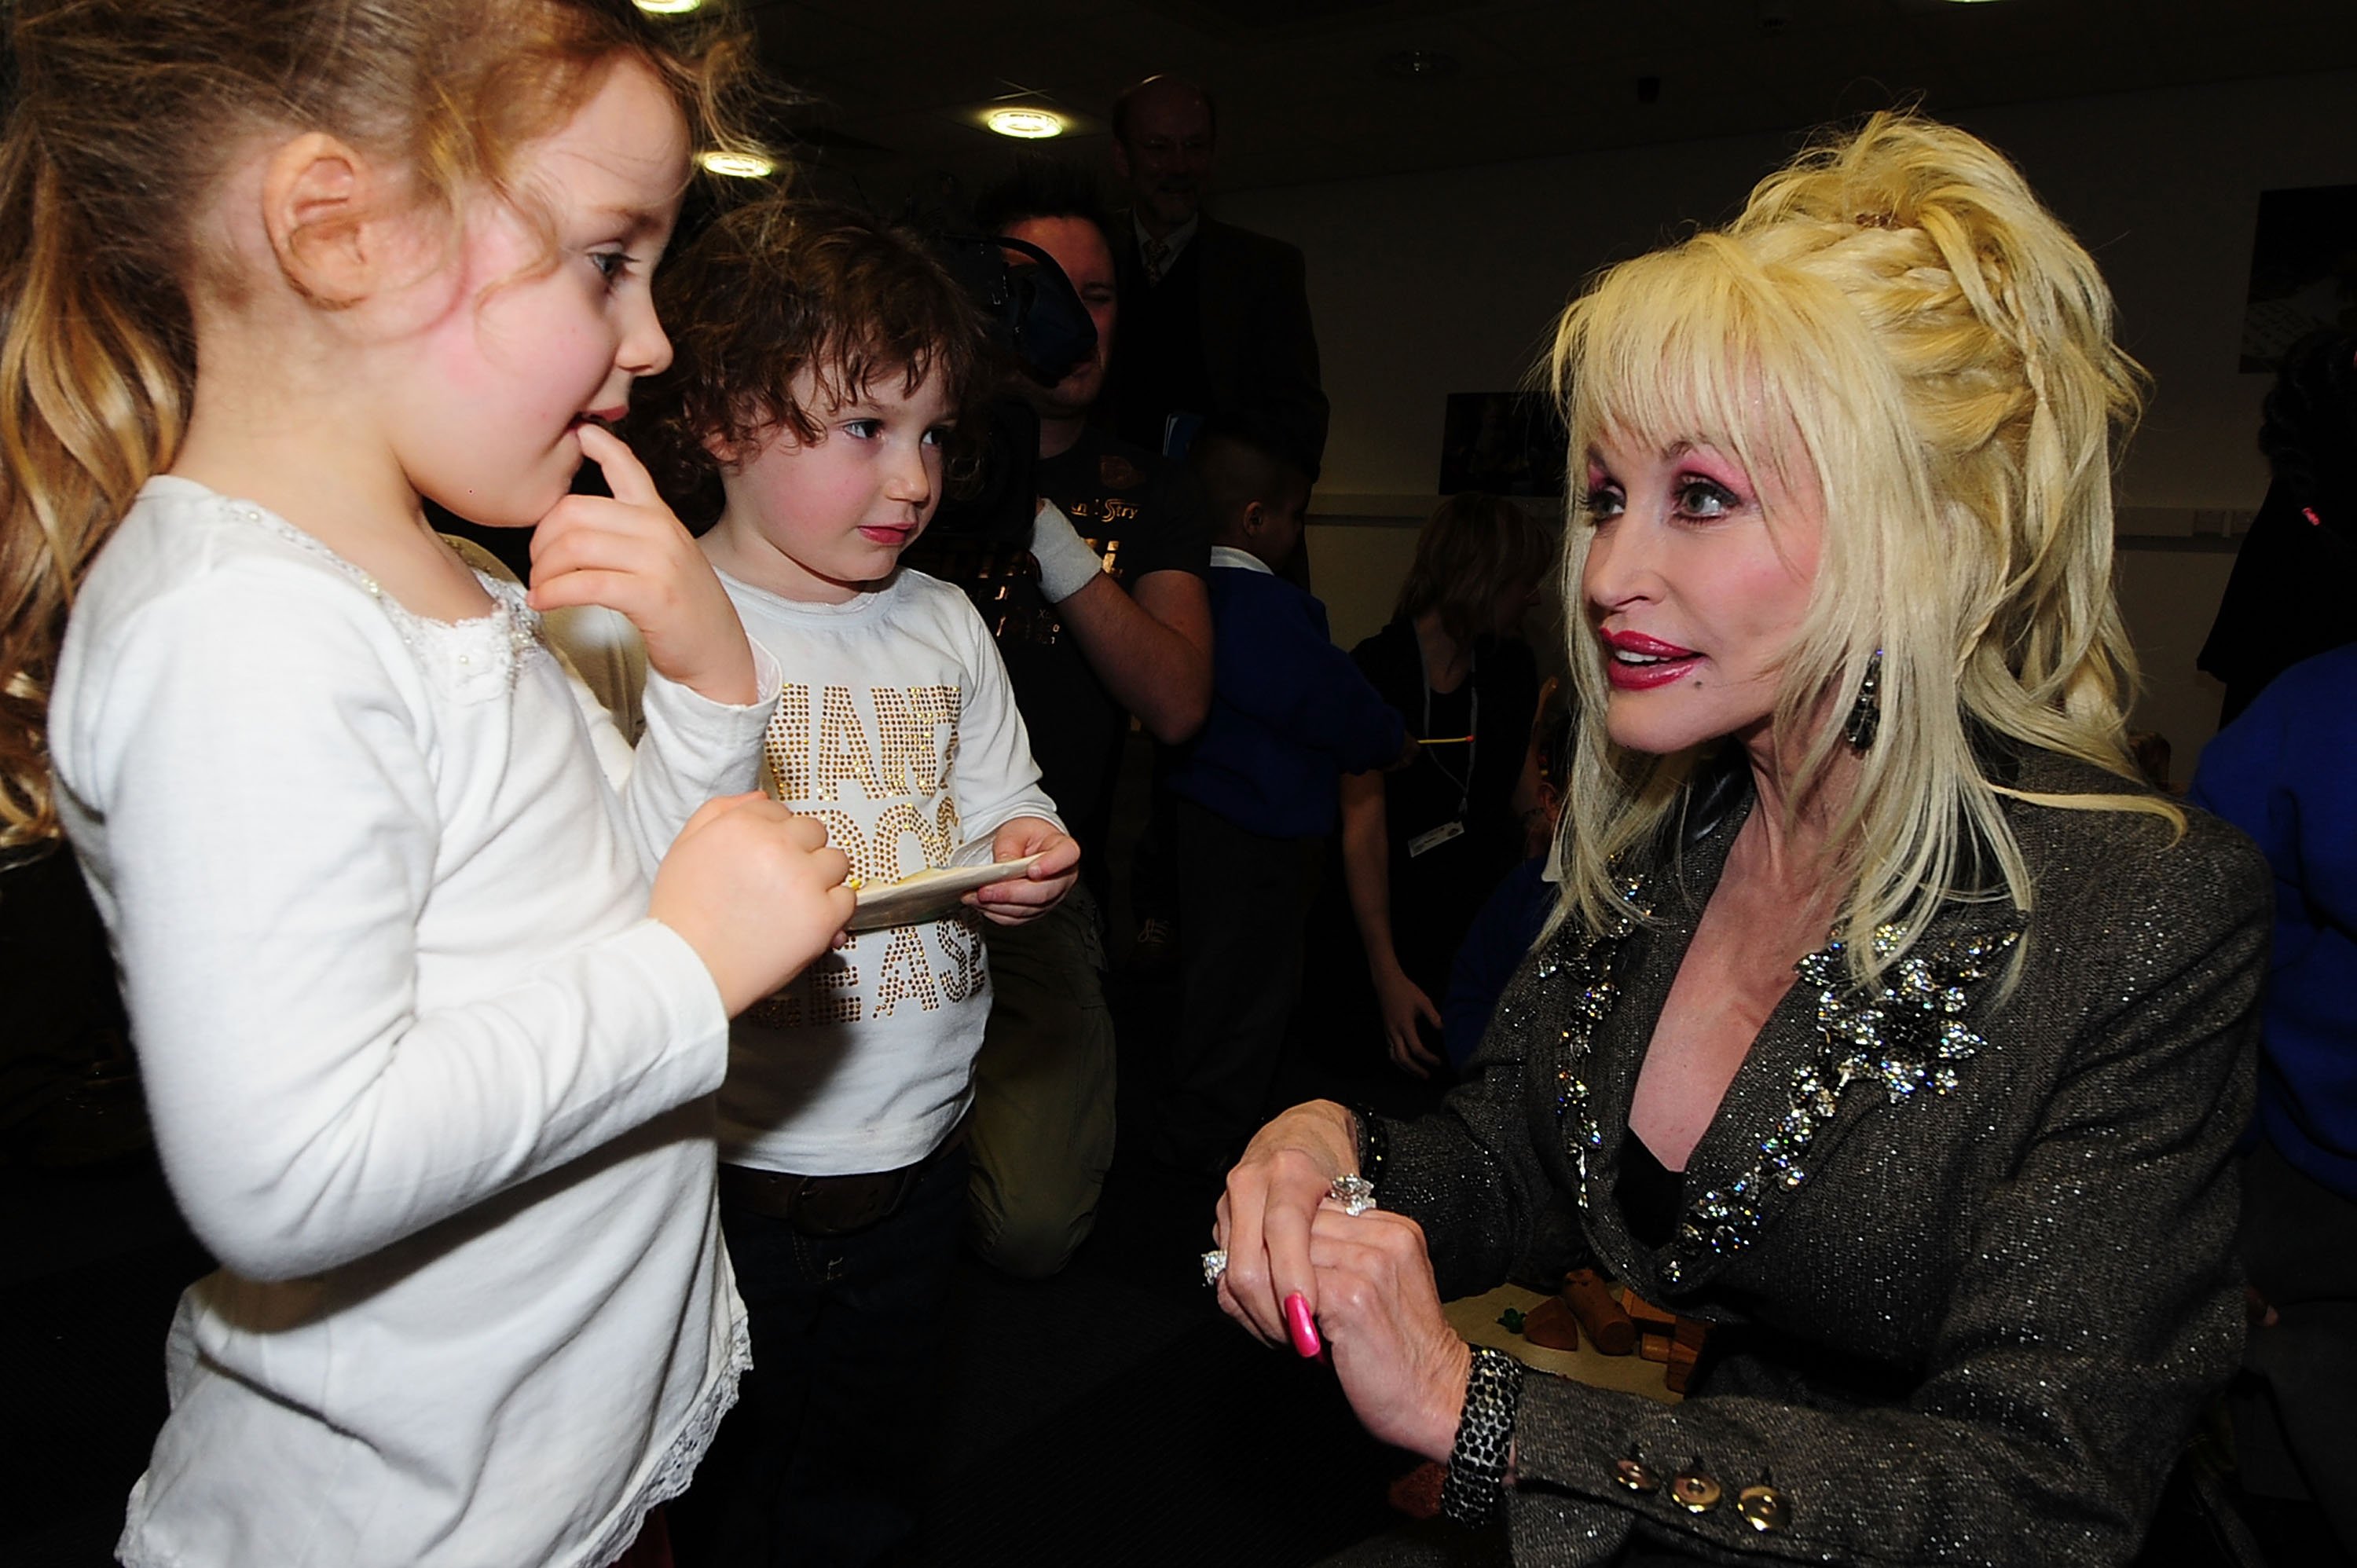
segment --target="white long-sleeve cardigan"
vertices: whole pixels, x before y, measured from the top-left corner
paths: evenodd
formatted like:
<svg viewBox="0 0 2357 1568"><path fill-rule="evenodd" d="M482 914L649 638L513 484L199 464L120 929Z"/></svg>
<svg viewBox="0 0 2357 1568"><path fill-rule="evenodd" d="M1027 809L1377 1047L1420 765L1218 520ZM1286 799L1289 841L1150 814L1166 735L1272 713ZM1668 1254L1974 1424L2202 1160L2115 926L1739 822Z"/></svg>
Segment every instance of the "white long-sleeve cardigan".
<svg viewBox="0 0 2357 1568"><path fill-rule="evenodd" d="M323 546L258 508L171 478L152 480L78 595L49 713L62 815L115 943L159 1149L177 1200L222 1266L185 1294L167 1350L172 1410L131 1503L119 1553L135 1568L601 1566L630 1542L647 1507L683 1487L747 1360L740 1310L714 1225L711 1099L726 1066L727 1025L714 983L689 946L646 914L651 873L687 815L709 795L748 789L770 703L730 709L654 677L636 757L544 644L513 585L493 585L495 614L455 626L410 616Z"/></svg>

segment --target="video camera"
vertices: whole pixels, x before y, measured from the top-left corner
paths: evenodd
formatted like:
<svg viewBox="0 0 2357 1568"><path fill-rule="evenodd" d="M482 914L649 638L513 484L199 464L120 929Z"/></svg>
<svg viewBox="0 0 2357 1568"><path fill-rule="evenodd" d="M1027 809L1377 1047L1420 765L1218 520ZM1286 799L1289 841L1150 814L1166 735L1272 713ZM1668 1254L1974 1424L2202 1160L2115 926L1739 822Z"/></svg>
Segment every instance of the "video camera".
<svg viewBox="0 0 2357 1568"><path fill-rule="evenodd" d="M1004 236L945 235L933 238L933 251L981 311L990 342L1025 378L1043 387L1056 385L1094 351L1098 338L1094 323L1062 269L1049 253L1036 245ZM977 483L969 491L944 499L928 532L940 542L1028 547L1037 499L1034 478L1040 433L1036 411L1019 396L1001 396L992 403ZM1007 259L1011 251L1028 259L1018 263Z"/></svg>

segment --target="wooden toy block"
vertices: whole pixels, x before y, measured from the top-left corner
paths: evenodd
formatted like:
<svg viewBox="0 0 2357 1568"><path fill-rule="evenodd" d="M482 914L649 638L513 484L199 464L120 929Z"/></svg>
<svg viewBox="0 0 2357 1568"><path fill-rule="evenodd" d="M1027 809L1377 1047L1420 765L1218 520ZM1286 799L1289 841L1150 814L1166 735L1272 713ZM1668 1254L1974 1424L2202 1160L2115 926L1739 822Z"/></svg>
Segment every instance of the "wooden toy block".
<svg viewBox="0 0 2357 1568"><path fill-rule="evenodd" d="M1582 1269L1567 1274L1559 1295L1598 1351L1610 1355L1626 1355L1636 1347L1637 1328L1599 1275L1593 1269Z"/></svg>

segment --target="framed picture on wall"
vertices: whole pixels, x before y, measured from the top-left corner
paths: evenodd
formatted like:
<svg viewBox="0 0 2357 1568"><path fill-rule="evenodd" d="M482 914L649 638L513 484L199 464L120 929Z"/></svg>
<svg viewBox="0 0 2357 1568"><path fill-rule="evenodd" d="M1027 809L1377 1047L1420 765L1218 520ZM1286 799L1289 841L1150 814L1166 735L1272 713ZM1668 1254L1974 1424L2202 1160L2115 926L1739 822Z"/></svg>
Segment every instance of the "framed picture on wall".
<svg viewBox="0 0 2357 1568"><path fill-rule="evenodd" d="M2357 184L2272 190L2261 193L2255 238L2240 362L2242 371L2275 372L2284 350L2299 338L2317 330L2357 331Z"/></svg>
<svg viewBox="0 0 2357 1568"><path fill-rule="evenodd" d="M1532 392L1451 393L1447 398L1438 490L1444 496L1477 490L1509 496L1561 496L1566 489L1567 435L1551 397Z"/></svg>

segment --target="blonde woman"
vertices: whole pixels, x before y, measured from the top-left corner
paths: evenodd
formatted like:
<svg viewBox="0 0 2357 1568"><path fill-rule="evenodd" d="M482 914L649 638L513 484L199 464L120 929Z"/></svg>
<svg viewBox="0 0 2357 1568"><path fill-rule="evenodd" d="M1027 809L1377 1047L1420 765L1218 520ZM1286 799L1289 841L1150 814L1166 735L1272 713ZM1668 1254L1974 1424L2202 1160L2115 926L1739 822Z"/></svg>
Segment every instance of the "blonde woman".
<svg viewBox="0 0 2357 1568"><path fill-rule="evenodd" d="M1517 1563L1684 1563L1738 1554L1840 1563L2115 1564L2133 1556L2201 1402L2234 1368L2242 1333L2228 1152L2249 1111L2252 1011L2264 961L2269 877L2246 840L2141 789L2122 741L2133 668L2110 591L2110 446L2136 409L2138 371L2113 341L2111 300L2091 260L1998 154L1964 133L1909 116L1881 116L1765 180L1734 224L1609 272L1560 323L1553 368L1567 406L1579 507L1565 562L1584 734L1561 837L1562 910L1509 990L1467 1080L1433 1117L1394 1124L1316 1102L1272 1122L1232 1174L1218 1213L1222 1305L1272 1343L1312 1314L1351 1405L1377 1436L1449 1464L1444 1511L1466 1522L1504 1517ZM1585 1260L1713 1330L1713 1351L1678 1407L1520 1371L1448 1330L1439 1299ZM1372 1181L1377 1210L1352 1210L1350 1176Z"/></svg>

